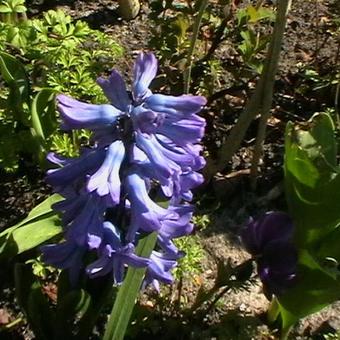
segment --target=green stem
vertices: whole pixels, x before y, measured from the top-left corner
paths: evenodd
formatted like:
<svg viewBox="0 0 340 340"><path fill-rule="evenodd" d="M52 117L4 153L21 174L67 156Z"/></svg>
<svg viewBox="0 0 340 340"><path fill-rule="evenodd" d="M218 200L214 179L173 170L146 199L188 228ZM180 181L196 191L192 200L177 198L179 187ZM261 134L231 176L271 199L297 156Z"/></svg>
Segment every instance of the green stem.
<svg viewBox="0 0 340 340"><path fill-rule="evenodd" d="M106 329L103 340L123 340L127 328L139 293L146 269L147 268L129 268L124 281L118 292ZM136 249L136 253L140 256L149 257L156 243L157 237L157 233L152 233L140 240Z"/></svg>
<svg viewBox="0 0 340 340"><path fill-rule="evenodd" d="M184 74L184 93L189 93L189 89L191 80L191 75L192 65L193 53L196 45L199 29L204 12L206 7L208 3L208 0L202 0L201 5L194 24L193 30L193 34L189 48L186 64L186 70Z"/></svg>

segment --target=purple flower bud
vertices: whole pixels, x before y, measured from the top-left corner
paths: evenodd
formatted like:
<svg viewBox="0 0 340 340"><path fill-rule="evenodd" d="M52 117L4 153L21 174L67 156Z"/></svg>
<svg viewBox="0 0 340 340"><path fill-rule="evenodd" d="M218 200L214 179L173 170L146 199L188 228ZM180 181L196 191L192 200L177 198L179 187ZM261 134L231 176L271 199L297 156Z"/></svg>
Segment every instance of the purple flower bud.
<svg viewBox="0 0 340 340"><path fill-rule="evenodd" d="M280 295L293 284L296 276L297 260L297 252L292 242L293 232L293 222L288 214L280 212L268 212L257 220L251 219L242 231L241 236L244 245L248 252L253 255L257 263L259 276L264 286L265 293L269 297L273 294Z"/></svg>

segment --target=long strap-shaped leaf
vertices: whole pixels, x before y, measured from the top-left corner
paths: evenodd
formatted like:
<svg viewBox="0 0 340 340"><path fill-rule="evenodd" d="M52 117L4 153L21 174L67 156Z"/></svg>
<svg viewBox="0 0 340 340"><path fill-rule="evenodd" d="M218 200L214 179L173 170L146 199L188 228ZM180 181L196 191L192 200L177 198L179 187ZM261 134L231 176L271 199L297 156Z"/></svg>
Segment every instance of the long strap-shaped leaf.
<svg viewBox="0 0 340 340"><path fill-rule="evenodd" d="M133 269L135 268L129 268L125 279L117 295L103 339L104 340L122 340L124 337L137 297L138 296L145 272L145 268ZM140 240L136 249L137 254L144 257L149 257L155 245L157 237L157 233L153 233Z"/></svg>

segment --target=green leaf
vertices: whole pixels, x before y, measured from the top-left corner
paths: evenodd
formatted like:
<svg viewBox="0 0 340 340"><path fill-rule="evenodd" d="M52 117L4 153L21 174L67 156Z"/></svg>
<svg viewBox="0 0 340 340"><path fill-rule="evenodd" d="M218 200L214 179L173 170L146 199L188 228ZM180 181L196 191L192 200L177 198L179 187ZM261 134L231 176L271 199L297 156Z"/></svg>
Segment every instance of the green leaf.
<svg viewBox="0 0 340 340"><path fill-rule="evenodd" d="M36 247L54 237L62 233L62 228L60 223L60 219L55 213L44 216L44 218L39 219L34 222L29 223L13 230L6 238L6 242L0 254L0 259L5 258L10 258L16 255Z"/></svg>
<svg viewBox="0 0 340 340"><path fill-rule="evenodd" d="M106 329L103 340L121 340L123 339L130 320L131 315L143 280L146 268L138 268L138 269L130 267L125 278L123 283L119 289ZM146 257L148 258L154 248L157 238L157 233L152 233L140 240L136 249L136 253L140 256Z"/></svg>
<svg viewBox="0 0 340 340"><path fill-rule="evenodd" d="M47 198L31 210L31 211L25 219L18 223L14 226L8 229L7 229L0 233L0 237L9 232L9 229L16 228L20 227L29 223L31 223L35 220L43 218L46 215L52 212L53 212L52 205L64 199L63 198L62 196L58 194L53 194Z"/></svg>
<svg viewBox="0 0 340 340"><path fill-rule="evenodd" d="M9 7L5 5L0 5L0 13L12 13L12 9Z"/></svg>
<svg viewBox="0 0 340 340"><path fill-rule="evenodd" d="M337 145L335 137L335 128L330 115L324 113L314 115L310 121L302 125L289 123L286 130L285 147L285 177L286 197L290 213L293 217L295 228L295 242L299 252L299 256L296 285L278 298L280 306L280 311L283 324L283 334L287 333L289 329L297 320L320 310L340 297L340 281L337 266L340 254L338 242L340 235L338 226L340 222L340 173L336 158L337 152Z"/></svg>
<svg viewBox="0 0 340 340"><path fill-rule="evenodd" d="M15 99L16 101L21 103L29 101L29 80L26 73L25 69L22 63L17 60L16 58L11 55L4 52L0 52L0 71L2 76L6 82L10 87L12 91L16 91L17 95Z"/></svg>
<svg viewBox="0 0 340 340"><path fill-rule="evenodd" d="M38 144L43 152L46 138L54 131L55 127L56 119L55 114L54 97L55 93L53 89L46 88L41 90L34 98L31 107L31 114L32 122L33 134L36 139Z"/></svg>
<svg viewBox="0 0 340 340"><path fill-rule="evenodd" d="M297 320L320 310L340 297L340 283L339 279L334 279L332 275L328 275L325 271L315 260L308 251L304 250L300 252L299 261L299 265L297 273L297 281L295 286L291 288L284 294L278 298L280 305L280 310L283 323L283 328L286 329L293 325Z"/></svg>
<svg viewBox="0 0 340 340"><path fill-rule="evenodd" d="M18 13L23 13L27 11L27 8L26 7L22 5L19 5L15 7L15 12Z"/></svg>
<svg viewBox="0 0 340 340"><path fill-rule="evenodd" d="M0 259L11 257L35 247L55 236L61 233L60 219L54 212L51 207L53 203L60 201L62 198L59 194L54 194L35 207L25 219L19 223L7 229L0 233Z"/></svg>
<svg viewBox="0 0 340 340"><path fill-rule="evenodd" d="M338 226L335 230L330 233L323 239L322 240L319 249L316 250L317 257L322 261L323 261L328 258L332 258L336 260L339 265L340 261L340 248L339 244L340 236L340 227Z"/></svg>
<svg viewBox="0 0 340 340"><path fill-rule="evenodd" d="M337 150L334 132L334 124L328 114L319 114L314 116L307 126L295 126L292 124L287 124L285 143L285 183L286 197L290 213L293 217L296 228L296 242L299 247L309 248L313 243L317 242L335 228L340 223L340 212L339 208L340 196L340 177L338 168L336 166L336 154Z"/></svg>

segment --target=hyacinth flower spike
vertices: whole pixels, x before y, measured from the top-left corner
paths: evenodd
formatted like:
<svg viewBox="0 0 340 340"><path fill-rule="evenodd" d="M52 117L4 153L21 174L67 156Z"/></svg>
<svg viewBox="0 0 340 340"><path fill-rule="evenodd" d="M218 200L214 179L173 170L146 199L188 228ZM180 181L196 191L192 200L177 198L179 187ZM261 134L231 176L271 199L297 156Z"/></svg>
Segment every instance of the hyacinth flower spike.
<svg viewBox="0 0 340 340"><path fill-rule="evenodd" d="M157 72L158 63L154 53L140 53L136 60L131 91L128 90L122 77L117 71L113 70L108 78L98 78L97 82L108 99L109 103L100 105L81 102L64 94L57 96L57 105L62 121L62 130L85 129L92 130L91 147L83 148L79 157L68 159L51 153L48 158L58 168L48 171L47 182L66 199L54 205L54 209L61 214L64 231L64 240L58 245L47 245L42 248L45 261L60 268L75 271L75 266L82 262L82 258L88 250L98 258L86 267L86 273L91 277L102 276L112 272L114 282L118 283L122 282L127 266L147 268L146 281L158 288L159 282L171 283L173 279L170 270L176 266L176 260L184 254L174 246L173 239L190 234L193 228L191 221L193 208L185 202L193 199L191 190L202 183L203 177L198 172L205 164L199 143L204 134L205 120L197 115L206 103L205 97L190 95L173 96L153 93L149 87ZM146 234L156 232L160 250L152 253L149 260L135 255L135 247L141 234ZM152 194L159 189L169 198L170 204L166 209L154 202Z"/></svg>

